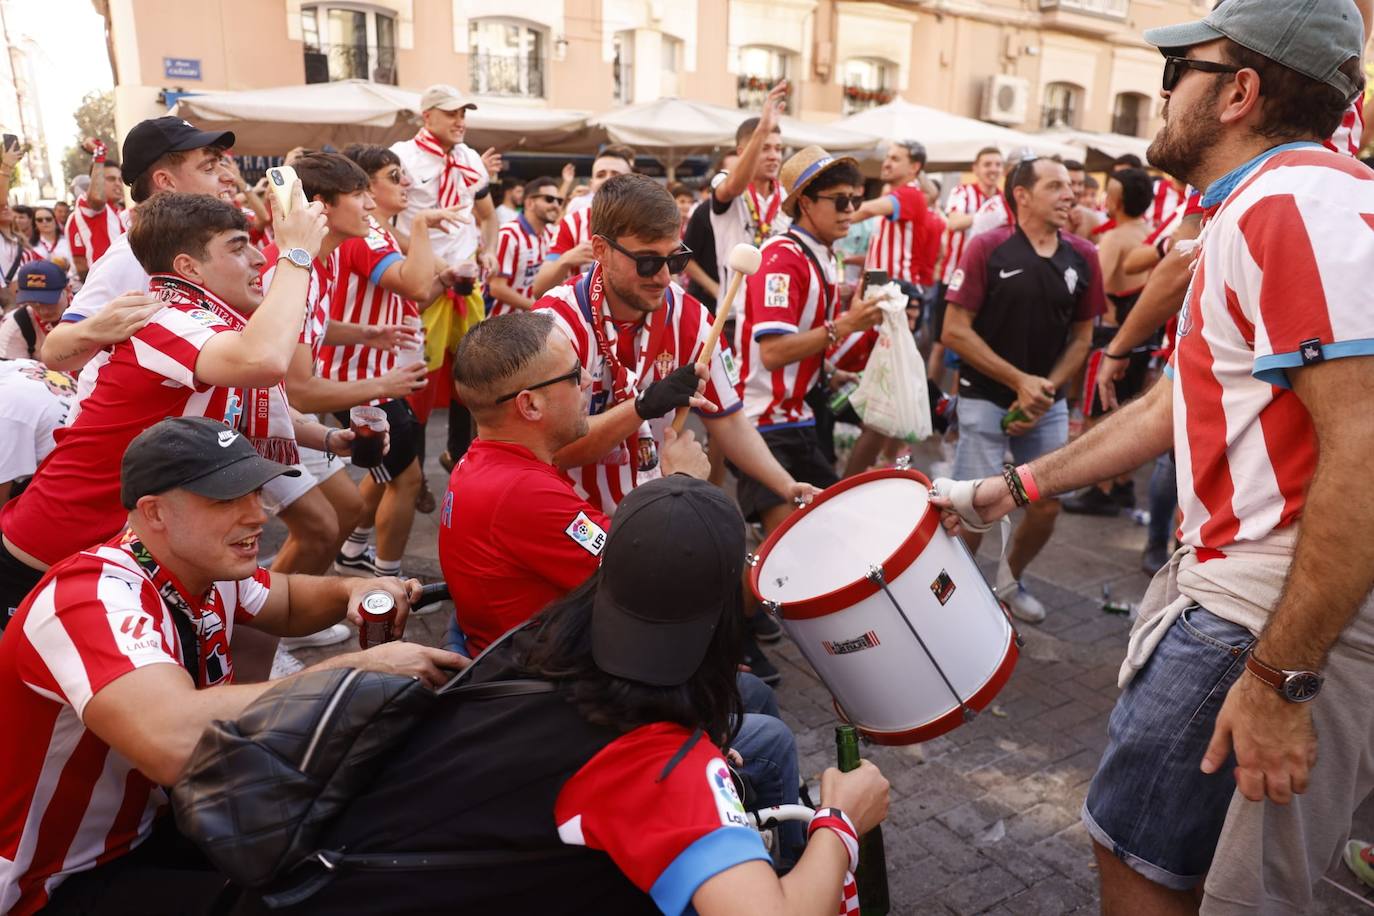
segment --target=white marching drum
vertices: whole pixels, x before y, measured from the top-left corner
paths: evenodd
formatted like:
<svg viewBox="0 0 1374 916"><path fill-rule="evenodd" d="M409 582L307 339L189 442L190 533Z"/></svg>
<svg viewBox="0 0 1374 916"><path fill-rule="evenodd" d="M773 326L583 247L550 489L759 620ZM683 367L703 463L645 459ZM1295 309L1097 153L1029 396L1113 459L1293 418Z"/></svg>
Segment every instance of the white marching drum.
<svg viewBox="0 0 1374 916"><path fill-rule="evenodd" d="M810 505L789 517L767 540L751 563L750 582L755 594L780 621L834 697L838 713L871 740L881 744L912 744L949 732L987 706L1008 680L1018 655L1016 632L967 550L940 525L940 511L929 504L929 480L912 470L877 470L849 478L827 489Z"/></svg>

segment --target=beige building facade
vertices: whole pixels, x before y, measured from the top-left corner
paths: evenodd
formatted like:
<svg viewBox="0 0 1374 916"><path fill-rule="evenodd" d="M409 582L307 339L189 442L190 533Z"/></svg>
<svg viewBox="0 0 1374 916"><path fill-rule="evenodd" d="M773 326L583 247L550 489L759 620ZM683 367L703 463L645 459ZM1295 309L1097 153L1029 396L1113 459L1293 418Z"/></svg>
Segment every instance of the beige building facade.
<svg viewBox="0 0 1374 916"><path fill-rule="evenodd" d="M1210 3L1198 0L745 0L232 0L98 0L109 15L119 128L164 111L177 92L248 89L360 77L417 89L438 81L502 103L593 111L675 95L731 106L755 108L769 84L785 75L795 87L789 109L807 120L826 122L894 97L1031 131L1061 127L1149 136L1158 125L1161 57L1140 38L1144 29L1204 15Z"/></svg>

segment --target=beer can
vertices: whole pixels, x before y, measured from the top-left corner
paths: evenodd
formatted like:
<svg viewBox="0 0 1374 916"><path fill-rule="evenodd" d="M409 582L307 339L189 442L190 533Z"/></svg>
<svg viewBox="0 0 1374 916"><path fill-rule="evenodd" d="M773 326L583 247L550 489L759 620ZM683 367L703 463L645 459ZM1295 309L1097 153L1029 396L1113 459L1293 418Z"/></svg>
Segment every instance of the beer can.
<svg viewBox="0 0 1374 916"><path fill-rule="evenodd" d="M364 649L395 640L396 604L391 594L383 590L373 590L364 595L359 604L359 612L361 619L359 630L359 645Z"/></svg>

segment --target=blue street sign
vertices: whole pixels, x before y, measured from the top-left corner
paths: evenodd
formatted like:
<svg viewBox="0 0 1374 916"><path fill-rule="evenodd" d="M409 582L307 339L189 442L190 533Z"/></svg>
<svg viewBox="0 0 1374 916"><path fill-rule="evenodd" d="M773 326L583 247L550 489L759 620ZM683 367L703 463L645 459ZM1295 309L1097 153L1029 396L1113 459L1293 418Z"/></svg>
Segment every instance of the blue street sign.
<svg viewBox="0 0 1374 916"><path fill-rule="evenodd" d="M201 59L194 59L163 57L164 77L169 78L201 80Z"/></svg>

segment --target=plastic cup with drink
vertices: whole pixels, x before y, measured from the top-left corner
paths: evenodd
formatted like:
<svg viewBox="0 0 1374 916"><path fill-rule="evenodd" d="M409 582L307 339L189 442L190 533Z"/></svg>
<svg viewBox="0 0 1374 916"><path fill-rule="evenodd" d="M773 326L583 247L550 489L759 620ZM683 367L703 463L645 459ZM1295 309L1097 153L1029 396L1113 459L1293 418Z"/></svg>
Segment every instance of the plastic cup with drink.
<svg viewBox="0 0 1374 916"><path fill-rule="evenodd" d="M453 287L454 292L461 296L469 296L474 290L479 271L478 266L474 261L465 261L457 266L455 270L455 281Z"/></svg>
<svg viewBox="0 0 1374 916"><path fill-rule="evenodd" d="M386 412L379 407L357 406L350 409L350 428L355 435L351 450L351 460L354 466L362 468L373 468L382 464L385 438L388 426Z"/></svg>
<svg viewBox="0 0 1374 916"><path fill-rule="evenodd" d="M419 316L408 315L402 319L403 326L412 331L414 336L409 342L397 349L395 367L402 368L426 361L424 344L425 338L422 320Z"/></svg>

